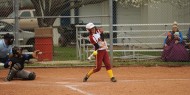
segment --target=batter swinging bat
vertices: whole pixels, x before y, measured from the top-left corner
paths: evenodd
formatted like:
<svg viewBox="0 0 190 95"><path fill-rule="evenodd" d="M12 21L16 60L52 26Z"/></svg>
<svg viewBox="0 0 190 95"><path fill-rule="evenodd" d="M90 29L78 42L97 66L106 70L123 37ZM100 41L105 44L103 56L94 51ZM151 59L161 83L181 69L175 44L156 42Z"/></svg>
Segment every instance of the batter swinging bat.
<svg viewBox="0 0 190 95"><path fill-rule="evenodd" d="M92 56L93 58L93 53L86 59L90 61L91 61ZM105 44L107 50L108 49L107 44L106 40L105 42L104 40Z"/></svg>

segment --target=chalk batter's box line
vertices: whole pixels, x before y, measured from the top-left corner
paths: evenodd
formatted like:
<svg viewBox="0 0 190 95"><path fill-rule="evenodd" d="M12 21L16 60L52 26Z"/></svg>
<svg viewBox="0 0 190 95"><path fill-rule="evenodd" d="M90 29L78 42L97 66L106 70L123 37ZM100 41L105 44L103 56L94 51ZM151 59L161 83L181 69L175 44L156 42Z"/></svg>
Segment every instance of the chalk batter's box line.
<svg viewBox="0 0 190 95"><path fill-rule="evenodd" d="M84 83L80 82L80 84L78 81L76 85L76 83L64 82L56 82L56 83L60 84L64 84L63 85L71 90L76 91L82 94L87 95L93 95L93 94L86 91L80 89L79 86L90 85L96 85L104 83L111 83L109 82L98 82L88 83L90 82ZM153 81L190 81L190 79L145 79L143 80L118 80L118 82L138 82Z"/></svg>

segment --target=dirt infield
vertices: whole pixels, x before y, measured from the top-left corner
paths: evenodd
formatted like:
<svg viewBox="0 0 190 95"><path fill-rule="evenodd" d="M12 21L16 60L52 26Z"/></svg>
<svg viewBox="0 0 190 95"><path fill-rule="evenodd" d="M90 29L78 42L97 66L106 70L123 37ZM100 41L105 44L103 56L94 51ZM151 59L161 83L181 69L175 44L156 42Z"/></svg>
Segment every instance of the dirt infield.
<svg viewBox="0 0 190 95"><path fill-rule="evenodd" d="M4 69L0 71L0 95L189 95L190 91L190 67L134 67L118 67L112 68L118 81L117 83L112 83L109 79L104 67L100 72L95 74L90 78L88 82L82 83L83 76L90 70L90 67L85 67L83 68L27 68L27 70L33 71L37 74L37 78L33 81L15 80L8 82L4 82L3 79L8 71Z"/></svg>

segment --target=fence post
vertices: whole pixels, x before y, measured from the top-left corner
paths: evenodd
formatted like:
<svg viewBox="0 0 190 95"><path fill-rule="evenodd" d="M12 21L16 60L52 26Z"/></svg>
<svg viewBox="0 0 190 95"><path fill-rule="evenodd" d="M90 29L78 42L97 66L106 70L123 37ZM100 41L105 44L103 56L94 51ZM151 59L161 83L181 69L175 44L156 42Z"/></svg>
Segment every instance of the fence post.
<svg viewBox="0 0 190 95"><path fill-rule="evenodd" d="M109 24L110 38L110 63L113 64L113 0L109 0Z"/></svg>
<svg viewBox="0 0 190 95"><path fill-rule="evenodd" d="M19 18L18 14L19 8L19 1L21 0L13 0L13 4L14 8L13 6L13 12L15 13L15 17L14 17L15 19L15 23L14 27L15 33L14 31L15 38L15 42L16 46L19 46L20 45L19 41L18 37L19 39L19 32L18 34L19 30Z"/></svg>
<svg viewBox="0 0 190 95"><path fill-rule="evenodd" d="M76 25L76 55L78 60L79 58L79 48L78 39L79 41L78 36L78 31L79 33L78 28Z"/></svg>

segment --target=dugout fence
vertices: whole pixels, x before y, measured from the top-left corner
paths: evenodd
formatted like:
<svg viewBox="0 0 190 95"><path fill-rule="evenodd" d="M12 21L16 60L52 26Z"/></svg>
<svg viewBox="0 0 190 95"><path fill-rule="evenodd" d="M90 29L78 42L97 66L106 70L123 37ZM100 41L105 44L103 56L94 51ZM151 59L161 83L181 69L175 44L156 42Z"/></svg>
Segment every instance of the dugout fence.
<svg viewBox="0 0 190 95"><path fill-rule="evenodd" d="M117 34L116 35L112 40L113 40L113 59L128 60L142 60L153 59L158 60L161 56L161 55L163 48L163 43L165 38L168 31L171 31L172 25L172 23L161 23L159 24L116 24L112 25L118 30L113 30L113 33ZM77 58L80 60L86 60L90 56L93 51L93 46L89 43L87 34L88 35L87 31L82 30L80 29L85 27L85 25L76 25L76 51ZM183 35L184 39L186 39L190 23L178 23L179 28ZM108 29L109 25L97 25L97 27L105 29L104 30L104 34L107 38L106 39L109 48L110 46L109 30Z"/></svg>

